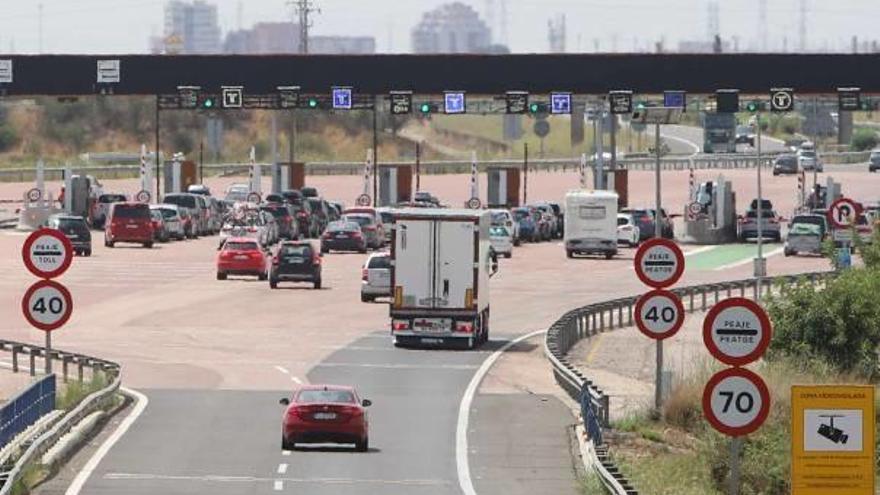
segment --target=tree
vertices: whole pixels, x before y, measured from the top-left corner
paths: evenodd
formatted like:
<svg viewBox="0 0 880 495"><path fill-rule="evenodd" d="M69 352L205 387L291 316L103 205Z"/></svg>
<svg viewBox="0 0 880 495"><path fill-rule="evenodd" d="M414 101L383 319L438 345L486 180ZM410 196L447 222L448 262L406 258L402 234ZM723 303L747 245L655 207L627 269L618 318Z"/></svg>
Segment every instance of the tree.
<svg viewBox="0 0 880 495"><path fill-rule="evenodd" d="M863 151L872 149L876 147L880 141L876 132L870 129L861 128L855 131L853 134L851 142L851 149L854 151Z"/></svg>

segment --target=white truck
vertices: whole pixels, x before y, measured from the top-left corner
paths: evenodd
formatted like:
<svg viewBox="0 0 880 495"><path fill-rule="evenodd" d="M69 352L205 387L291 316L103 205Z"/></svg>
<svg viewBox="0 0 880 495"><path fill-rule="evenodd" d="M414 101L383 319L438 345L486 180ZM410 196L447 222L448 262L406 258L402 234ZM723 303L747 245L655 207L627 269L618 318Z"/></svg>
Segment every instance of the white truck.
<svg viewBox="0 0 880 495"><path fill-rule="evenodd" d="M576 254L600 254L609 259L617 254L617 228L618 196L615 192L600 190L572 190L567 193L565 199L564 234L564 241L567 257L572 258Z"/></svg>
<svg viewBox="0 0 880 495"><path fill-rule="evenodd" d="M397 346L416 344L442 345L463 344L469 349L489 340L489 279L497 270L496 258L491 251L489 233L491 214L487 211L412 208L395 211L393 216L391 254L391 274L392 302L390 309L392 341Z"/></svg>

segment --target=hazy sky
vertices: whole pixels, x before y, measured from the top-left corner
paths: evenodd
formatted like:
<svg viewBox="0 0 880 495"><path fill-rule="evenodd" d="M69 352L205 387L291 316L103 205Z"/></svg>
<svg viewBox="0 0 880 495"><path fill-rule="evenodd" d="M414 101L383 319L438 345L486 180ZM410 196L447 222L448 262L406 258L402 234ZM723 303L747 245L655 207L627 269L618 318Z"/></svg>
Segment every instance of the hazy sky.
<svg viewBox="0 0 880 495"><path fill-rule="evenodd" d="M567 51L593 51L597 41L600 51L611 51L614 46L620 51L644 50L663 37L671 48L681 39L706 39L708 0L507 0L508 44L514 52L542 52L548 49L547 22L550 17L566 12L568 26ZM151 34L161 34L164 0L0 0L0 52L35 53L39 51L39 5L43 6L43 53L142 53L148 51L148 39ZM323 11L315 17L314 34L372 35L376 37L378 51L408 52L410 48L409 32L423 12L445 2L441 0L313 0ZM810 11L808 19L808 43L812 50L849 48L852 35L865 39L879 39L880 0L808 0ZM218 5L221 25L224 32L238 25L238 4L242 6L242 23L246 27L257 21L276 21L289 18L291 13L284 0L212 0ZM721 35L727 39L738 38L740 48L755 47L757 38L757 0L719 0ZM768 5L768 35L770 47L781 51L784 36L788 38L789 51L797 46L799 0L766 0ZM487 0L466 1L485 17ZM503 0L492 0L497 7Z"/></svg>

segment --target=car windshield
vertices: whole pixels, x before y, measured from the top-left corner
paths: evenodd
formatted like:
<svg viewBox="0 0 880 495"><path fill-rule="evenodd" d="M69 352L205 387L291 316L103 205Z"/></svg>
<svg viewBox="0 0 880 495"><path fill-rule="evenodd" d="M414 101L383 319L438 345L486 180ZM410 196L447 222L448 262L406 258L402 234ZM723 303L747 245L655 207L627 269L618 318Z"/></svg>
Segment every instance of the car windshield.
<svg viewBox="0 0 880 495"><path fill-rule="evenodd" d="M345 221L354 222L361 226L367 226L373 224L373 218L365 215L347 215L344 217Z"/></svg>
<svg viewBox="0 0 880 495"><path fill-rule="evenodd" d="M508 220L508 216L506 213L502 212L494 212L496 213L492 213L492 222L495 223L503 223L507 221Z"/></svg>
<svg viewBox="0 0 880 495"><path fill-rule="evenodd" d="M380 212L380 216L382 220L383 223L389 224L393 223L393 214L390 212Z"/></svg>
<svg viewBox="0 0 880 495"><path fill-rule="evenodd" d="M67 218L56 218L51 222L54 227L64 232L78 232L87 231L88 227L83 219Z"/></svg>
<svg viewBox="0 0 880 495"><path fill-rule="evenodd" d="M233 190L226 193L225 200L227 201L236 202L245 201L247 200L248 192L244 191Z"/></svg>
<svg viewBox="0 0 880 495"><path fill-rule="evenodd" d="M258 250L257 244L256 242L236 241L227 241L224 246L224 250L231 251L253 251Z"/></svg>
<svg viewBox="0 0 880 495"><path fill-rule="evenodd" d="M510 235L506 227L498 226L491 227L489 232L491 236L502 237L506 237Z"/></svg>
<svg viewBox="0 0 880 495"><path fill-rule="evenodd" d="M630 223L628 217L623 216L619 216L617 220L617 224L618 226L627 225Z"/></svg>
<svg viewBox="0 0 880 495"><path fill-rule="evenodd" d="M279 249L279 253L281 256L302 257L306 258L312 256L312 250L311 246L302 244L285 244Z"/></svg>
<svg viewBox="0 0 880 495"><path fill-rule="evenodd" d="M107 203L124 202L127 200L125 196L121 194L106 194L99 196L98 203Z"/></svg>
<svg viewBox="0 0 880 495"><path fill-rule="evenodd" d="M196 197L189 195L168 195L164 198L164 202L175 205L193 209L197 208Z"/></svg>
<svg viewBox="0 0 880 495"><path fill-rule="evenodd" d="M762 209L762 218L775 218L776 216L775 212L767 209ZM751 210L747 212L746 217L752 219L757 218L757 210Z"/></svg>
<svg viewBox="0 0 880 495"><path fill-rule="evenodd" d="M316 403L355 403L355 398L352 392L345 390L301 390L296 397L296 402L301 404Z"/></svg>
<svg viewBox="0 0 880 495"><path fill-rule="evenodd" d="M521 220L525 219L530 218L531 214L528 210L524 210L516 209L518 210L514 210L513 214L514 214L517 220Z"/></svg>
<svg viewBox="0 0 880 495"><path fill-rule="evenodd" d="M159 210L164 218L167 219L173 219L178 216L177 215L177 211L169 208L161 208Z"/></svg>
<svg viewBox="0 0 880 495"><path fill-rule="evenodd" d="M339 222L334 222L328 225L328 230L333 231L360 231L360 226L358 223L346 221L341 221Z"/></svg>
<svg viewBox="0 0 880 495"><path fill-rule="evenodd" d="M816 155L815 151L809 150L802 150L801 152L801 156L807 158L812 158L816 157Z"/></svg>
<svg viewBox="0 0 880 495"><path fill-rule="evenodd" d="M145 219L150 219L150 209L145 205L132 205L118 204L114 206L112 215L116 218Z"/></svg>
<svg viewBox="0 0 880 495"><path fill-rule="evenodd" d="M373 269L390 269L390 257L386 255L382 255L380 256L373 256L370 260L368 264L368 268Z"/></svg>

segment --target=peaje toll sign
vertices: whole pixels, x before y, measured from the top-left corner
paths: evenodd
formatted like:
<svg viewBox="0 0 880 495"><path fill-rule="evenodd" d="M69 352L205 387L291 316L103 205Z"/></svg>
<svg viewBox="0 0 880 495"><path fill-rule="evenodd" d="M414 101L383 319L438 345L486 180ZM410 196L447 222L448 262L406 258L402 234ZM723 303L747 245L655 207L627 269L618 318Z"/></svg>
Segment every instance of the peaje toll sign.
<svg viewBox="0 0 880 495"><path fill-rule="evenodd" d="M741 436L754 432L766 419L769 413L770 400L769 391L761 377L745 368L728 368L717 373L711 377L704 390L702 401L704 415L709 423L718 431L729 436Z"/></svg>
<svg viewBox="0 0 880 495"><path fill-rule="evenodd" d="M60 283L50 280L41 280L32 285L25 294L21 303L24 316L31 325L38 329L49 332L63 326L71 316L73 305L71 293Z"/></svg>
<svg viewBox="0 0 880 495"><path fill-rule="evenodd" d="M651 287L658 289L670 286L676 283L684 272L684 255L676 243L670 240L655 238L647 241L641 245L635 256L635 266L636 274L642 282Z"/></svg>
<svg viewBox="0 0 880 495"><path fill-rule="evenodd" d="M752 362L761 357L769 345L772 331L770 320L763 308L752 300L737 297L726 299L712 307L704 320L703 329L704 344L715 358L728 365L739 366Z"/></svg>
<svg viewBox="0 0 880 495"><path fill-rule="evenodd" d="M22 247L22 258L27 269L34 275L40 278L47 279L55 278L63 274L69 267L72 261L73 253L72 245L67 237L59 231L54 229L42 228L31 233L25 241Z"/></svg>

